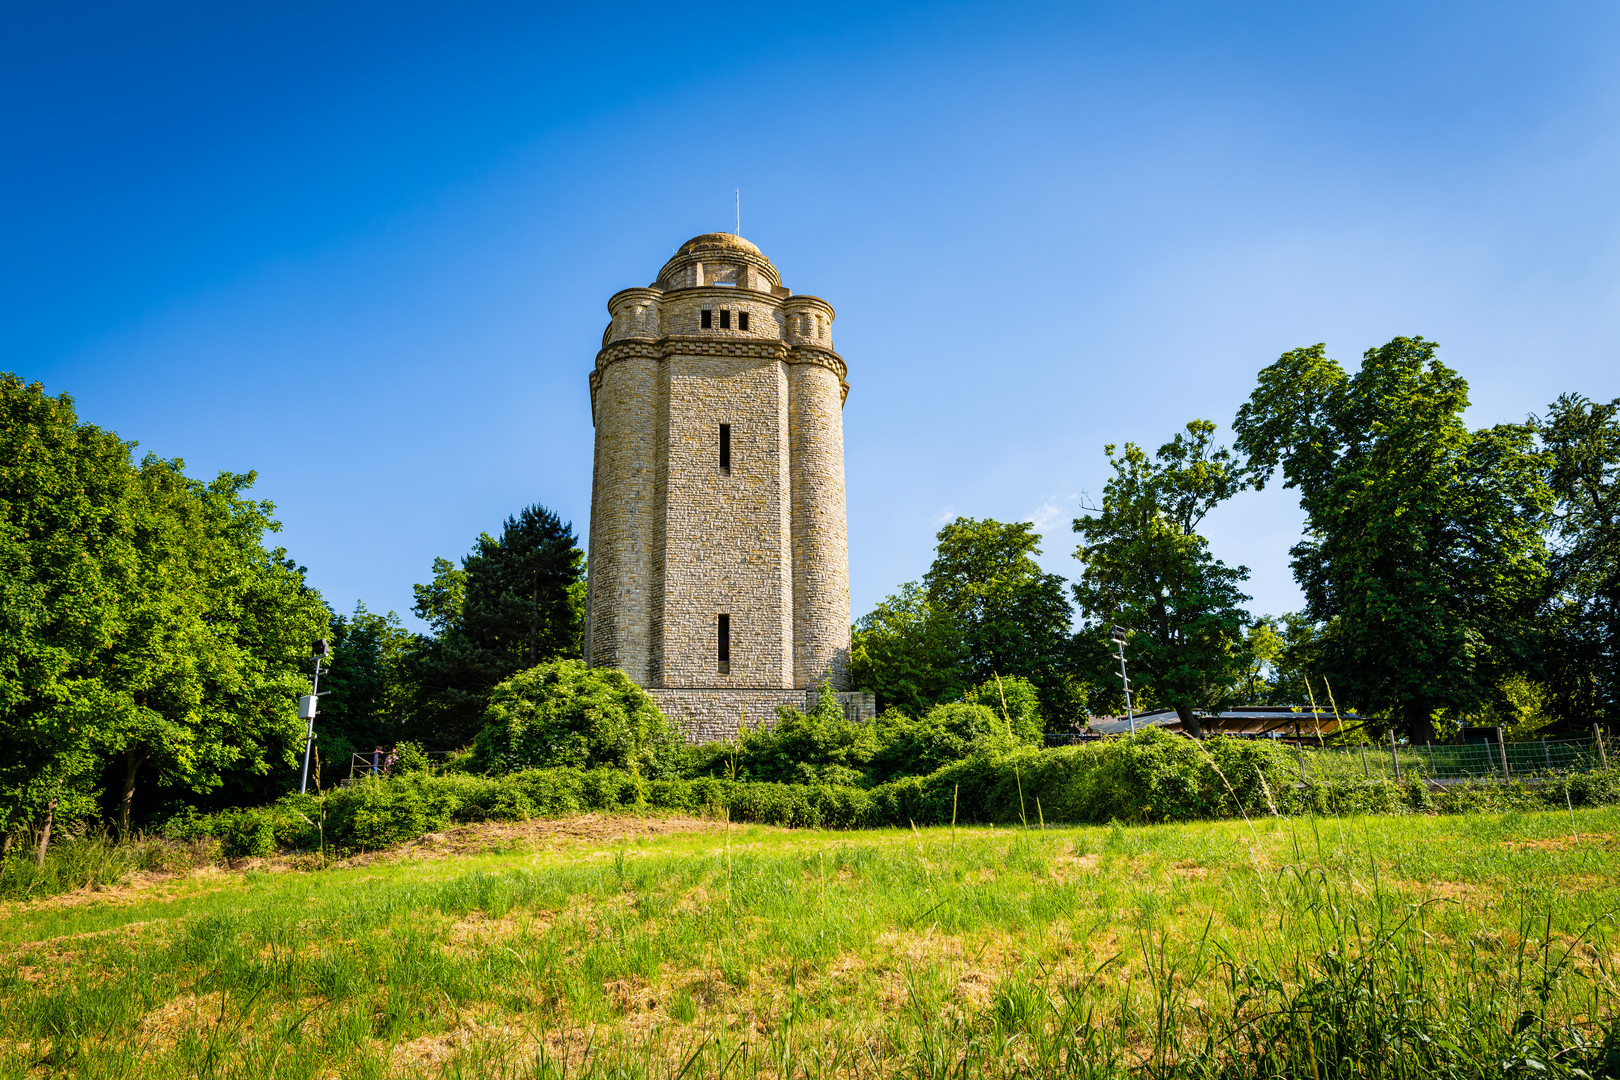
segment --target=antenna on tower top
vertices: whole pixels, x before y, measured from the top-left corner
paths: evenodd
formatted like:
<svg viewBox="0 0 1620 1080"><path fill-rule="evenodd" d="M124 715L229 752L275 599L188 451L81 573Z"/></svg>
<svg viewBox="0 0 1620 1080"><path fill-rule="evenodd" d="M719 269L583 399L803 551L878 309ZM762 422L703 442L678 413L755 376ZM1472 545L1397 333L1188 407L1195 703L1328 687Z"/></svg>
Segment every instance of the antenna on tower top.
<svg viewBox="0 0 1620 1080"><path fill-rule="evenodd" d="M735 190L736 208L736 229L734 235L740 237L740 187Z"/></svg>

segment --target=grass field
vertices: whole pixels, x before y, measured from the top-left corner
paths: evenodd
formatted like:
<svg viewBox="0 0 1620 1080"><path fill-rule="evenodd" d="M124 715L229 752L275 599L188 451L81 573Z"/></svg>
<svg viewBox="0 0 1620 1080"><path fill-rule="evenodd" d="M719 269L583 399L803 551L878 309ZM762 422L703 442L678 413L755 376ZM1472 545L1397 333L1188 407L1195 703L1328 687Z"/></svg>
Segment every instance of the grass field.
<svg viewBox="0 0 1620 1080"><path fill-rule="evenodd" d="M1070 1075L1401 1076L1601 1075L1620 1063L1614 1036L1620 810L1598 809L1559 814L1303 819L1139 827L823 832L617 816L472 828L383 856L318 868L309 860L141 879L112 889L0 906L0 1076L168 1077Z"/></svg>

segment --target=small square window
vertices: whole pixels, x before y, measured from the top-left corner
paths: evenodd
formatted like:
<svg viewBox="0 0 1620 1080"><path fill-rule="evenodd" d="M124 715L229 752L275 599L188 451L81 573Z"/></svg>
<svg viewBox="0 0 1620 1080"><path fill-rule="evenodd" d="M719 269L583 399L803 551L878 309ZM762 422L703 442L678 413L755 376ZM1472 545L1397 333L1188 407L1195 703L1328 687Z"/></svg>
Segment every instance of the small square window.
<svg viewBox="0 0 1620 1080"><path fill-rule="evenodd" d="M702 309L700 312L700 324L701 328L706 329L712 328L712 313L710 309Z"/></svg>
<svg viewBox="0 0 1620 1080"><path fill-rule="evenodd" d="M727 309L720 309L720 327L723 329L731 329L731 312Z"/></svg>
<svg viewBox="0 0 1620 1080"><path fill-rule="evenodd" d="M738 329L744 331L749 331L749 313L745 311L738 313Z"/></svg>

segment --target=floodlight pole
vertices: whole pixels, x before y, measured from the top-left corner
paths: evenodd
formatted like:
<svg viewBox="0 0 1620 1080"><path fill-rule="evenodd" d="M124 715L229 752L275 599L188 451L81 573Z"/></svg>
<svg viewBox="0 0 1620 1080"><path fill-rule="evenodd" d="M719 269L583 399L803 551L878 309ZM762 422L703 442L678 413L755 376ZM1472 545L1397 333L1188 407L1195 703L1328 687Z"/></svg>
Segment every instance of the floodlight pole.
<svg viewBox="0 0 1620 1080"><path fill-rule="evenodd" d="M1126 635L1124 628L1115 625L1112 630L1112 639L1118 647L1118 657L1121 667L1121 673L1130 732L1134 734L1136 730L1130 685L1127 672L1125 652L1124 648Z"/></svg>
<svg viewBox="0 0 1620 1080"><path fill-rule="evenodd" d="M303 764L300 794L306 794L313 743L313 728L319 694L318 685L320 676L329 671L321 666L322 659L330 652L330 642L326 639L319 639L314 646L315 659L312 682L312 693L304 696L300 699L300 718L307 719L306 746Z"/></svg>

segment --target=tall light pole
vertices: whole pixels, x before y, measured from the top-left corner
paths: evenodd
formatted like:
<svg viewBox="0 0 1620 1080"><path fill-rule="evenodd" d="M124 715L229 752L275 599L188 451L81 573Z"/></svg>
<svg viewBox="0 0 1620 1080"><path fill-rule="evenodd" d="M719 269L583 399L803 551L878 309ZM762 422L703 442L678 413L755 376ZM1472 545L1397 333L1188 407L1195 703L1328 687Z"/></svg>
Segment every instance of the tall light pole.
<svg viewBox="0 0 1620 1080"><path fill-rule="evenodd" d="M320 639L314 643L314 665L312 693L301 697L299 704L299 718L307 720L306 747L303 764L300 794L307 794L307 786L313 742L313 727L319 695L318 685L320 676L330 671L321 667L322 660L330 653L330 644L328 639Z"/></svg>
<svg viewBox="0 0 1620 1080"><path fill-rule="evenodd" d="M1130 729L1131 733L1135 734L1136 728L1132 703L1131 688L1127 673L1125 651L1125 644L1128 631L1117 624L1111 627L1111 640L1118 646L1118 657L1121 667L1121 674Z"/></svg>

